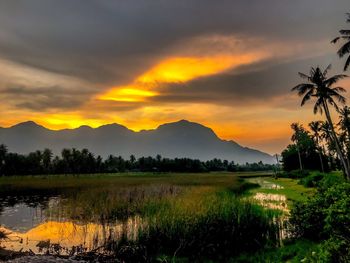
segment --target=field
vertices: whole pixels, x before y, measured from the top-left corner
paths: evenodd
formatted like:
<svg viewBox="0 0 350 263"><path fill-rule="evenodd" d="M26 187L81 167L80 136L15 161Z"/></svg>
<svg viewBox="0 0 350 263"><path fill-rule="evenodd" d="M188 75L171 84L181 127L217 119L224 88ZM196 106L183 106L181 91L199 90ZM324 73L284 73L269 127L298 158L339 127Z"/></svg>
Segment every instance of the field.
<svg viewBox="0 0 350 263"><path fill-rule="evenodd" d="M82 250L89 251L93 250L106 255L116 255L127 262L146 257L156 259L160 257L192 259L196 258L217 259L229 258L243 251L254 251L268 244L273 244L278 238L278 230L273 223L274 213L271 213L241 197L241 193L253 186L240 177L266 176L266 173L247 173L241 174L229 173L179 174L130 173L130 174L59 176L35 176L0 178L1 209L7 210L17 206L17 210L22 209L23 203L28 208L40 209L45 216L33 227L23 230L24 226L15 226L22 231L13 232L13 236L18 236L29 241L24 248L22 244L12 245L14 250L27 249L35 249L39 252L72 253L72 247L80 246Z"/></svg>

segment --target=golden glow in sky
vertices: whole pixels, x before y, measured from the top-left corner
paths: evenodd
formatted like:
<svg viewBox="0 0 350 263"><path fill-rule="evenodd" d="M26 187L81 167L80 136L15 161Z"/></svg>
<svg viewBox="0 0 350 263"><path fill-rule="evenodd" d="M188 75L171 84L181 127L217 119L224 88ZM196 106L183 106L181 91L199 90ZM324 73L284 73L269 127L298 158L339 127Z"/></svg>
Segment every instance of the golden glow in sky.
<svg viewBox="0 0 350 263"><path fill-rule="evenodd" d="M349 0L339 0L336 5L328 1L315 1L307 5L302 1L254 1L225 1L225 5L213 1L199 1L200 5L170 1L158 5L145 1L122 1L90 1L76 12L70 0L64 0L54 5L44 1L27 8L25 4L14 4L12 0L0 5L0 127L8 127L24 121L32 120L50 129L76 128L82 125L96 127L111 123L118 123L136 131L155 128L162 124L185 119L211 127L222 138L235 140L243 145L273 153L280 151L290 142L290 123L297 121L304 122L308 120L323 119L323 115L314 117L310 104L300 109L300 98L291 94L290 89L301 81L298 76L299 71L306 73L313 65L325 67L331 63L333 67L330 73L334 75L343 72L344 60L337 55L337 46L329 43L341 29L347 29L344 11L349 5ZM339 86L346 88L350 87L348 82ZM59 19L61 13L68 19ZM347 96L350 100L350 91Z"/></svg>
<svg viewBox="0 0 350 263"><path fill-rule="evenodd" d="M133 80L126 84L109 87L102 87L80 104L75 107L66 109L52 109L40 111L18 109L4 104L0 105L0 110L7 113L0 121L0 126L7 127L23 121L32 120L50 129L76 128L83 125L87 125L94 128L111 123L121 124L135 131L139 131L143 129L153 129L164 123L187 119L208 126L214 130L220 138L236 140L244 145L261 149L275 154L276 145L271 143L279 139L280 149L289 142L289 125L295 118L303 122L295 109L299 109L294 97L292 111L285 104L291 102L283 98L277 98L268 105L261 102L253 106L236 100L232 105L224 105L204 102L164 102L156 98L164 94L166 85L170 83L176 83L186 90L191 80L218 74L228 71L233 75L238 67L256 63L272 56L265 47L260 50L226 53L220 52L207 55L183 56L175 56L165 57L152 65L142 73L135 76ZM39 87L44 80L51 84L58 77L52 74L40 77L40 72L32 69L21 70L10 65L7 69L7 76L11 76L12 72L16 73L12 78L23 80L32 79ZM58 78L62 86L79 85L75 78ZM305 121L312 119L314 115L305 115ZM81 84L83 90L89 83ZM273 107L280 107L277 111Z"/></svg>
<svg viewBox="0 0 350 263"><path fill-rule="evenodd" d="M185 82L200 77L216 74L239 65L247 64L261 58L264 55L261 53L247 54L231 56L193 57L177 57L166 59L153 67L140 76L135 79L133 83L127 86L115 87L98 96L98 99L103 100L108 100L126 102L141 102L147 100L147 98L158 95L161 90L161 84L164 83Z"/></svg>

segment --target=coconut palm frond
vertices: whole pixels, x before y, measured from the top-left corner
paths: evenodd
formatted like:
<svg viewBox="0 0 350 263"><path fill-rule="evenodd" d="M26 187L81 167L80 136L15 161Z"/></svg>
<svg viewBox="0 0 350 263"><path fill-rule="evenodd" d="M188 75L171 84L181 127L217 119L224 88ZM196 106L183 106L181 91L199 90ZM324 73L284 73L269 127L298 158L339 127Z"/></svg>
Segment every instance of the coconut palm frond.
<svg viewBox="0 0 350 263"><path fill-rule="evenodd" d="M346 71L350 65L350 54L346 61L344 67L344 71Z"/></svg>
<svg viewBox="0 0 350 263"><path fill-rule="evenodd" d="M303 73L299 72L298 74L301 78L308 79L309 81L310 78L311 77Z"/></svg>
<svg viewBox="0 0 350 263"><path fill-rule="evenodd" d="M301 102L301 106L303 106L306 102L310 100L313 94L313 90L309 90L305 95L302 100Z"/></svg>
<svg viewBox="0 0 350 263"><path fill-rule="evenodd" d="M297 91L299 96L301 96L305 94L307 92L311 90L313 91L314 89L314 85L312 84L307 83L303 83L298 85L293 88L292 87L292 91Z"/></svg>
<svg viewBox="0 0 350 263"><path fill-rule="evenodd" d="M338 57L342 57L347 54L350 53L350 42L345 43L340 49L339 49L337 53L340 56Z"/></svg>
<svg viewBox="0 0 350 263"><path fill-rule="evenodd" d="M327 79L324 83L325 85L329 87L330 86L331 86L340 80L345 78L348 77L347 75L343 74L337 74L339 75L335 75Z"/></svg>
<svg viewBox="0 0 350 263"><path fill-rule="evenodd" d="M328 72L332 67L332 66L330 63L323 72L322 74L325 76L329 73Z"/></svg>
<svg viewBox="0 0 350 263"><path fill-rule="evenodd" d="M331 42L332 44L336 44L340 39L342 37L338 37L334 38Z"/></svg>
<svg viewBox="0 0 350 263"><path fill-rule="evenodd" d="M314 114L317 114L319 111L322 116L323 112L322 105L322 100L318 99L320 100L317 100L314 106L313 110Z"/></svg>
<svg viewBox="0 0 350 263"><path fill-rule="evenodd" d="M336 87L331 89L336 92L342 92L343 93L347 91L343 88L341 87Z"/></svg>

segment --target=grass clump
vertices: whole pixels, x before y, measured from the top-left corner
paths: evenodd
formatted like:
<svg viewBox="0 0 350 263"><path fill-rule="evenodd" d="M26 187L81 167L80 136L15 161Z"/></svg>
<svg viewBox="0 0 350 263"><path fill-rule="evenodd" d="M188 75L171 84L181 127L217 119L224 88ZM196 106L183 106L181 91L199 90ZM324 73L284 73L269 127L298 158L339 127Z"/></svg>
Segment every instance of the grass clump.
<svg viewBox="0 0 350 263"><path fill-rule="evenodd" d="M304 239L298 239L300 240L290 241L282 247L276 248L272 248L261 250L255 253L243 253L239 256L231 259L229 262L240 263L264 263L287 262L295 263L304 262L317 262L315 254L318 249L318 244L314 242Z"/></svg>
<svg viewBox="0 0 350 263"><path fill-rule="evenodd" d="M269 244L276 243L278 235L278 230L272 219L274 214L268 212L257 206L249 203L240 199L234 195L229 190L215 191L211 188L204 187L195 189L170 203L170 207L166 207L157 211L157 213L147 217L147 226L140 231L137 241L138 245L145 247L148 256L168 255L178 257L184 257L197 260L202 258L222 260L231 256L236 255L243 251L254 251Z"/></svg>

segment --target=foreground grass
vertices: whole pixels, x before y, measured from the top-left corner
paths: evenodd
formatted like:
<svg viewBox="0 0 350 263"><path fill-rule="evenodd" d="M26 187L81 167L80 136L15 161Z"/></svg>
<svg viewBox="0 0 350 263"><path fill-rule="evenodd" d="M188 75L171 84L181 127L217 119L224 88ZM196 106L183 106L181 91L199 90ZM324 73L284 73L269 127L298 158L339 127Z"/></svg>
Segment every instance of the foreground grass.
<svg viewBox="0 0 350 263"><path fill-rule="evenodd" d="M146 254L151 262L162 257L165 262L180 258L198 262L210 259L220 262L227 261L229 257L237 255L243 251L254 251L268 245L276 246L278 235L278 228L273 222L274 213L267 211L260 207L238 197L231 189L202 186L188 190L175 198L171 197L164 201L155 203L153 207L158 206L153 210L149 209L148 213L144 215L146 226L140 229L137 239L133 241L127 241L115 244L113 249L120 255L120 251L127 247L134 247L133 251L142 249L141 257ZM136 256L132 253L126 258L120 258L128 262L138 261L140 258L127 258Z"/></svg>
<svg viewBox="0 0 350 263"><path fill-rule="evenodd" d="M279 248L275 248L265 249L253 254L243 253L238 257L231 259L230 262L235 263L267 263L288 262L292 263L309 262L317 262L316 258L314 255L317 250L319 245L311 241L307 240L300 239L295 241L290 242Z"/></svg>
<svg viewBox="0 0 350 263"><path fill-rule="evenodd" d="M57 189L62 188L95 187L109 185L116 187L130 186L159 184L188 185L211 185L220 186L234 185L239 179L238 174L234 173L214 172L210 173L131 173L103 174L79 175L55 175L33 176L24 176L2 177L0 179L1 190L5 190L5 186L19 189L24 188L40 189L55 188Z"/></svg>
<svg viewBox="0 0 350 263"><path fill-rule="evenodd" d="M121 261L130 262L139 262L145 259L155 260L162 256L168 259L183 257L191 260L208 259L223 261L244 251L254 251L275 242L277 236L277 229L273 222L273 214L254 204L240 198L240 194L250 187L237 173L172 174L132 173L126 174L64 176L43 176L0 178L0 194L18 196L22 195L33 196L40 194L55 193L62 198L56 206L57 218L65 218L79 222L96 221L102 223L117 219L123 220L133 216L141 216L142 220L135 239L129 239L127 233L119 240L107 238L105 248L108 253L114 253ZM244 173L245 177L254 177L259 173ZM50 210L50 215L55 215L55 211ZM33 198L29 198L29 202L33 202Z"/></svg>

